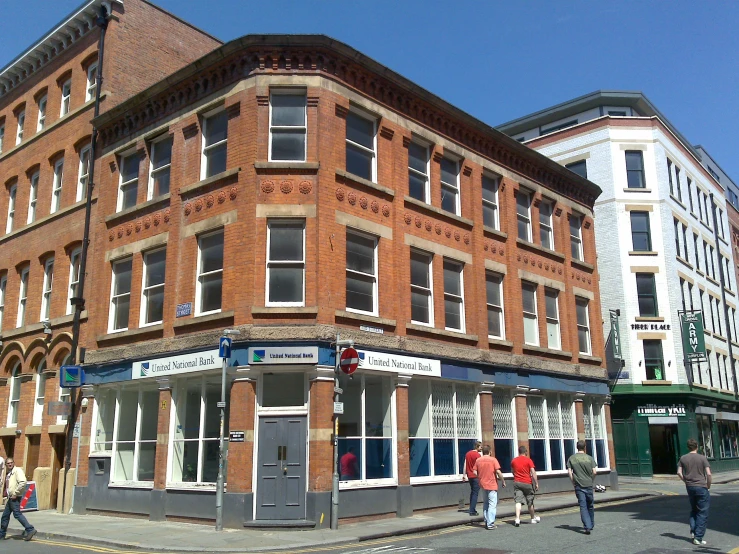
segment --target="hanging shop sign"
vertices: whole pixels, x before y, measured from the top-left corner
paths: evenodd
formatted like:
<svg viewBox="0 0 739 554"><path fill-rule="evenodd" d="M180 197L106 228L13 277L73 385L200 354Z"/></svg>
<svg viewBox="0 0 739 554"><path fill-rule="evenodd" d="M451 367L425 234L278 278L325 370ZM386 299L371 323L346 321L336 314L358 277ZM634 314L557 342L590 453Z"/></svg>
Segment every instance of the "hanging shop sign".
<svg viewBox="0 0 739 554"><path fill-rule="evenodd" d="M318 363L318 346L297 346L295 347L257 347L249 348L248 361L250 365L283 364L313 364Z"/></svg>
<svg viewBox="0 0 739 554"><path fill-rule="evenodd" d="M358 350L359 356L359 368L417 375L424 375L428 376L441 377L441 365L439 360L426 359L418 357L397 355L372 351Z"/></svg>
<svg viewBox="0 0 739 554"><path fill-rule="evenodd" d="M218 349L208 351L176 355L160 358L135 362L132 365L132 379L142 379L146 378L187 373L222 368L222 363Z"/></svg>
<svg viewBox="0 0 739 554"><path fill-rule="evenodd" d="M610 313L610 319L612 339L613 354L614 358L618 360L622 359L621 342L620 338L619 317L615 311L611 310Z"/></svg>
<svg viewBox="0 0 739 554"><path fill-rule="evenodd" d="M705 344L704 331L703 315L701 311L679 311L678 314L680 319L684 356L689 363L707 361Z"/></svg>
<svg viewBox="0 0 739 554"><path fill-rule="evenodd" d="M685 404L675 404L667 406L652 404L637 406L637 413L639 416L658 417L664 417L687 416Z"/></svg>

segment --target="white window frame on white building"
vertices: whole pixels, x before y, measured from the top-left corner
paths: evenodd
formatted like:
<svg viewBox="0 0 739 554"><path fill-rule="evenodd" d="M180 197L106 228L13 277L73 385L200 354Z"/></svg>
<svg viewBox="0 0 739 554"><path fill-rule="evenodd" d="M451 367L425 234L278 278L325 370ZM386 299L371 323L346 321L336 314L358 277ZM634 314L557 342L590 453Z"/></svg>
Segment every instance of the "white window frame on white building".
<svg viewBox="0 0 739 554"><path fill-rule="evenodd" d="M461 204L460 169L461 163L458 159L447 156L443 156L440 161L441 206L442 210L452 213L457 216L461 216ZM445 207L445 202L447 195L451 196L454 202L453 210L448 203Z"/></svg>
<svg viewBox="0 0 739 554"><path fill-rule="evenodd" d="M267 223L267 246L266 267L265 292L265 306L304 306L305 302L305 273L306 269L305 252L305 230L306 224L304 219L269 219ZM272 282L273 271L277 271L279 268L298 269L302 272L301 295L299 299L290 301L270 300L272 291ZM300 256L293 259L282 260L272 258L272 232L278 227L291 227L297 229L299 226L301 230Z"/></svg>
<svg viewBox="0 0 739 554"><path fill-rule="evenodd" d="M522 314L524 321L524 342L526 345L539 346L540 340L538 326L538 315L537 294L538 286L534 283L527 281L521 281L522 291ZM534 311L528 310L526 308L526 303L524 297L525 292L531 292L533 295L533 305ZM526 337L526 321L528 320L533 323L533 331L535 331L535 336Z"/></svg>
<svg viewBox="0 0 739 554"><path fill-rule="evenodd" d="M347 246L346 257L346 311L351 312L360 313L377 316L379 303L378 294L378 253L379 237L347 227L346 234L346 242ZM366 243L372 242L372 253L371 266L371 272L361 270L358 265L354 264L350 267L350 253L349 249L350 241L350 236ZM366 310L350 306L349 293L349 285L350 279L356 282L363 282L370 285L371 293L371 310Z"/></svg>
<svg viewBox="0 0 739 554"><path fill-rule="evenodd" d="M466 329L466 325L464 293L464 263L450 258L444 258L443 263L444 282L445 326L446 330L464 333ZM449 318L447 314L452 313L447 309L447 305L451 306L458 305L459 328L451 326L447 323ZM447 289L447 275L452 275L451 271L458 276L456 283L450 283L457 286L459 290ZM446 272L449 268L449 274Z"/></svg>
<svg viewBox="0 0 739 554"><path fill-rule="evenodd" d="M505 321L504 304L503 283L504 275L490 271L486 271L486 299L488 319L488 337L500 340L505 340ZM498 327L501 331L497 334L490 331L494 326L490 324L494 319L498 320ZM497 298L494 297L497 290Z"/></svg>
<svg viewBox="0 0 739 554"><path fill-rule="evenodd" d="M28 285L30 268L27 266L20 271L19 295L18 308L16 326L18 328L23 327L25 324L27 307L27 301Z"/></svg>
<svg viewBox="0 0 739 554"><path fill-rule="evenodd" d="M197 236L198 256L197 255L196 283L195 315L205 315L221 312L223 304L223 265L225 245L225 229L222 228ZM221 263L220 268L215 268L208 271L203 271L203 242L213 237L220 236ZM221 296L221 301L218 308L203 310L203 282L207 280L220 280Z"/></svg>
<svg viewBox="0 0 739 554"><path fill-rule="evenodd" d="M269 120L270 124L269 131L269 161L290 162L304 162L307 158L307 90L304 88L272 88L270 91ZM294 122L275 124L274 118L280 107L275 108L275 98L287 98L285 97L302 98L302 122L298 123ZM275 157L273 151L274 137L282 134L287 135L301 136L303 144L302 155L293 157ZM286 106L293 109L296 106Z"/></svg>
<svg viewBox="0 0 739 554"><path fill-rule="evenodd" d="M63 157L54 162L54 167L52 189L52 196L51 201L50 214L57 212L61 206L61 196L63 183L64 161Z"/></svg>
<svg viewBox="0 0 739 554"><path fill-rule="evenodd" d="M86 199L87 189L89 177L90 159L91 146L86 144L80 151L79 157L78 180L76 195L76 202Z"/></svg>
<svg viewBox="0 0 739 554"><path fill-rule="evenodd" d="M144 327L161 323L163 321L164 307L166 260L166 248L157 248L159 249L150 250L143 253L143 263L139 327ZM163 272L161 276L161 282L158 281L152 282L152 275L150 269L153 256L164 255L163 266ZM149 321L149 309L152 296L161 294L162 302L162 311L159 315L159 318L154 317Z"/></svg>
<svg viewBox="0 0 739 554"><path fill-rule="evenodd" d="M114 424L110 473L110 483L121 485L140 483L145 483L153 485L155 466L155 457L157 441L157 411L159 407L159 392L155 382L149 382L135 385L129 385L117 389L116 406ZM128 393L137 393L134 423L135 427L133 439L127 436L121 441L121 423L124 400L123 396ZM151 460L151 479L140 479L142 444L153 449L153 456ZM130 460L130 475L119 478L119 472L123 459L122 452L129 452L128 448L124 450L121 445L133 445L132 461ZM148 417L144 414L143 395L149 393L154 400L153 406L148 406L149 410L153 409L153 414L149 412ZM146 438L142 438L142 424L149 426ZM130 417L125 419L130 422Z"/></svg>
<svg viewBox="0 0 739 554"><path fill-rule="evenodd" d="M132 255L112 262L112 269L111 290L108 329L109 333L127 331L130 325L130 308L132 281L133 265L133 260ZM125 286L120 291L118 280L119 272L124 264L130 265L128 280L128 290L124 290ZM126 304L126 326L117 327L116 325L119 303L127 298L128 302ZM125 281L120 284L125 285Z"/></svg>
<svg viewBox="0 0 739 554"><path fill-rule="evenodd" d="M426 259L426 274L427 284L413 281L413 272L411 269L411 303L414 295L418 298L422 296L426 298L426 308L428 312L428 321L417 320L413 316L413 304L411 304L411 322L415 324L433 327L434 323L433 281L433 254L421 250L411 249L410 258L411 268L415 257L418 262L423 263L422 258Z"/></svg>
<svg viewBox="0 0 739 554"><path fill-rule="evenodd" d="M8 202L8 211L6 223L6 235L13 231L15 212L16 201L17 191L17 184L13 184L9 189Z"/></svg>
<svg viewBox="0 0 739 554"><path fill-rule="evenodd" d="M562 350L561 331L559 309L559 291L551 288L545 287L546 325L547 323L547 348L555 350Z"/></svg>
<svg viewBox="0 0 739 554"><path fill-rule="evenodd" d="M46 321L50 319L51 307L51 299L53 287L54 257L50 257L44 264L44 275L41 306L40 321Z"/></svg>
<svg viewBox="0 0 739 554"><path fill-rule="evenodd" d="M347 115L347 122L346 143L347 157L350 150L358 153L364 158L369 159L370 165L370 176L366 177L359 175L359 177L366 178L370 181L376 182L377 178L377 117L354 106L351 106ZM356 117L372 124L372 147L357 142L349 138L349 118ZM346 170L351 173L347 164Z"/></svg>
<svg viewBox="0 0 739 554"><path fill-rule="evenodd" d="M36 220L36 211L38 200L38 187L40 176L38 169L32 175L30 179L29 196L29 205L27 217L27 225Z"/></svg>
<svg viewBox="0 0 739 554"><path fill-rule="evenodd" d="M408 145L408 150L409 196L430 205L430 146L426 143L414 138ZM421 197L413 193L410 182L414 179L422 186ZM413 149L420 149L420 151L414 154Z"/></svg>
<svg viewBox="0 0 739 554"><path fill-rule="evenodd" d="M495 230L500 230L499 211L499 192L500 178L483 172L482 179L482 191L483 221L484 225Z"/></svg>
<svg viewBox="0 0 739 554"><path fill-rule="evenodd" d="M228 114L225 109L219 108L202 116L202 141L201 164L201 179L205 179L211 177L220 173L227 168L228 132ZM210 128L215 119L221 117L225 118L225 138L212 143L208 144ZM216 167L217 171L211 167L211 155L225 149L223 169Z"/></svg>
<svg viewBox="0 0 739 554"><path fill-rule="evenodd" d="M37 132L44 130L46 117L47 99L47 94L45 94L38 100L38 109Z"/></svg>

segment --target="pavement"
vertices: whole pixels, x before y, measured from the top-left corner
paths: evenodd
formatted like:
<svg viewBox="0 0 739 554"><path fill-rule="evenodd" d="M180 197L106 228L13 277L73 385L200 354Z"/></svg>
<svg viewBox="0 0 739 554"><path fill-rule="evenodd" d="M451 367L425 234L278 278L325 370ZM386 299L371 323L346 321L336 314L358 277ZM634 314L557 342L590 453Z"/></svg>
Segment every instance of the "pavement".
<svg viewBox="0 0 739 554"><path fill-rule="evenodd" d="M136 550L171 552L249 552L292 551L302 548L318 548L438 530L482 521L482 517L473 517L456 509L442 509L415 514L407 518L392 518L340 524L338 531L324 530L289 531L285 530L226 529L217 533L213 526L178 522L153 522L143 519L88 515L63 515L51 510L27 513L28 520L39 530L36 538L50 540ZM662 492L656 487L644 483L629 489L596 493L595 502L601 504L641 499L675 492ZM558 493L538 496L536 503L538 514L577 506L574 493ZM502 500L498 506L498 518L514 516L514 503L510 500ZM7 535L20 535L21 529L12 521Z"/></svg>

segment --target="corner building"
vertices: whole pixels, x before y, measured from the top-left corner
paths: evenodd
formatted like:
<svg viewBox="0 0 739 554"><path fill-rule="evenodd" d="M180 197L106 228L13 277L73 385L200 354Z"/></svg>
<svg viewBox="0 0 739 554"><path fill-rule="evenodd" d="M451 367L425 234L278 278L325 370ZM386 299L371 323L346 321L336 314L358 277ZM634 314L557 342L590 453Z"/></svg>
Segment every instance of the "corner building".
<svg viewBox="0 0 739 554"><path fill-rule="evenodd" d="M736 317L737 307L736 259L731 248L728 222L735 218L736 187L701 147L692 145L642 93L625 91L598 91L501 125L499 129L597 184L604 190L595 205L596 224L595 235L601 279L601 306L605 327L607 365L613 392L612 408L617 473L631 476L674 475L680 455L687 453L687 439L696 438L701 452L709 458L713 472L736 470L739 463L737 444L739 409L737 398L736 363L739 353ZM678 311L702 311L706 359L690 362L686 357ZM611 311L620 310L620 358L614 350L614 328L608 321Z"/></svg>
<svg viewBox="0 0 739 554"><path fill-rule="evenodd" d="M79 285L87 190L90 176L92 117L95 108L99 68L104 78L100 96L101 112L218 46L220 42L142 0L109 1L87 0L0 71L0 456L12 456L36 484L40 509L56 506L59 470L64 461L68 416L49 412L49 403L69 402L69 389L60 389L58 368L71 360L74 309L72 301ZM151 65L131 58L134 48L173 52ZM81 311L79 345L87 345L88 309ZM107 22L103 57L99 53L101 29L98 18ZM88 263L87 290L91 290L93 276ZM90 209L94 216L98 205L95 192Z"/></svg>
<svg viewBox="0 0 739 554"><path fill-rule="evenodd" d="M592 212L600 188L450 105L355 50L326 36L264 36L234 40L101 115L94 122L100 133L98 209L94 221L95 294L90 303L87 395L94 399L92 416L83 422L82 458L90 467L77 483L75 511L140 513L153 518L214 518L218 454L220 371L217 344L224 328L239 329L228 370L228 446L225 525L235 527L291 520L296 525L326 527L330 522L335 338L353 339L362 359L354 378L340 378L344 411L338 418L338 445L342 468L339 517L348 518L382 514L411 515L415 510L454 505L469 494L461 478L463 458L477 438L493 447L506 472L519 444L529 445L546 491L570 490L564 463L579 438L586 438L605 478L615 484Z"/></svg>

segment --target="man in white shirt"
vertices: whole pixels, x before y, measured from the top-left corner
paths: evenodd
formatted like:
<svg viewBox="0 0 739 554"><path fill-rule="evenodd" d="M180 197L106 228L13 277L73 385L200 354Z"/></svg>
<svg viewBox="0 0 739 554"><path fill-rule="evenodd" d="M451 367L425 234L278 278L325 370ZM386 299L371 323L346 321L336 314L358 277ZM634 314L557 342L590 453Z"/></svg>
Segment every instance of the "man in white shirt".
<svg viewBox="0 0 739 554"><path fill-rule="evenodd" d="M5 463L7 470L3 485L3 496L8 498L0 521L0 539L5 539L11 513L24 528L23 539L29 541L33 538L37 531L27 520L21 511L20 507L22 495L24 494L27 482L26 476L21 468L15 467L13 458L8 457Z"/></svg>

